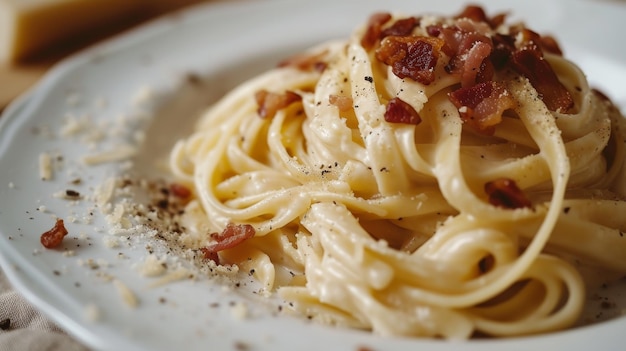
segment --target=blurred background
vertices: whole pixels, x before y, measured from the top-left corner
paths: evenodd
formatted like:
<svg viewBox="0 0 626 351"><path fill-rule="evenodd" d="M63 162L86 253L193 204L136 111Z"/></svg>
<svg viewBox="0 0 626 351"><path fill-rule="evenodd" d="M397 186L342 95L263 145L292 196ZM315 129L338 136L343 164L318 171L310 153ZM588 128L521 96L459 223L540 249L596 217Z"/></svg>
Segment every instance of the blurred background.
<svg viewBox="0 0 626 351"><path fill-rule="evenodd" d="M0 0L0 112L12 100L33 85L52 65L68 55L94 43L121 33L152 19L203 2L216 2L220 0Z"/></svg>

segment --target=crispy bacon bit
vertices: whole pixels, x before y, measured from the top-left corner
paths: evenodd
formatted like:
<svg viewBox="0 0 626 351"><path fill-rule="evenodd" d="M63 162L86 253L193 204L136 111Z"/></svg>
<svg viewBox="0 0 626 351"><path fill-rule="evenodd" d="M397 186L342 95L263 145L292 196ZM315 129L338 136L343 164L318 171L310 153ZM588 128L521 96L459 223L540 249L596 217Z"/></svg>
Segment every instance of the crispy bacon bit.
<svg viewBox="0 0 626 351"><path fill-rule="evenodd" d="M427 34L433 37L438 37L441 33L441 31L443 27L440 25L430 25L426 27L426 30Z"/></svg>
<svg viewBox="0 0 626 351"><path fill-rule="evenodd" d="M563 53L558 43L554 37L550 36L541 36L539 40L540 40L540 45L543 50L556 55L562 56L564 54Z"/></svg>
<svg viewBox="0 0 626 351"><path fill-rule="evenodd" d="M548 61L544 58L541 50L538 45L531 41L512 54L511 63L515 70L526 77L539 94L542 100L551 111L566 112L574 106L574 101L570 93L560 81Z"/></svg>
<svg viewBox="0 0 626 351"><path fill-rule="evenodd" d="M361 45L367 50L372 49L380 39L382 31L382 26L389 21L392 17L390 13L384 13L376 13L371 16L368 21L366 32L361 40Z"/></svg>
<svg viewBox="0 0 626 351"><path fill-rule="evenodd" d="M435 74L434 70L442 47L445 42L441 39L432 37L416 36L403 37L395 36L389 36L382 40L381 45L376 51L376 58L382 62L392 67L392 72L401 79L407 77L426 85L432 83L435 79Z"/></svg>
<svg viewBox="0 0 626 351"><path fill-rule="evenodd" d="M507 178L500 178L486 183L484 187L489 199L489 203L495 206L508 209L527 208L531 208L532 204L521 189L519 188L514 180Z"/></svg>
<svg viewBox="0 0 626 351"><path fill-rule="evenodd" d="M446 42L442 49L451 58L445 70L449 73L461 75L461 82L463 87L468 87L476 83L491 80L494 72L491 62L489 58L493 50L493 43L491 39L475 30L467 29L462 29L456 25L452 27L441 27L438 31L440 37Z"/></svg>
<svg viewBox="0 0 626 351"><path fill-rule="evenodd" d="M353 105L353 100L352 98L348 96L331 94L329 97L329 103L339 108L339 110L343 112L347 111L351 109Z"/></svg>
<svg viewBox="0 0 626 351"><path fill-rule="evenodd" d="M457 20L459 18L468 18L474 21L479 22L487 22L489 21L485 12L482 7L475 5L469 5L464 8L462 12L456 16Z"/></svg>
<svg viewBox="0 0 626 351"><path fill-rule="evenodd" d="M416 125L421 122L421 118L417 111L409 104L397 97L393 98L388 102L384 116L386 121L392 123L399 123L412 124Z"/></svg>
<svg viewBox="0 0 626 351"><path fill-rule="evenodd" d="M521 35L521 43L527 43L532 42L538 45L544 51L554 54L558 55L562 55L562 51L559 46L557 42L553 37L549 36L543 36L527 28L523 28L517 33Z"/></svg>
<svg viewBox="0 0 626 351"><path fill-rule="evenodd" d="M282 94L275 93L264 90L260 90L254 95L258 106L257 113L262 118L272 118L280 110L287 107L293 103L301 101L302 97L296 93L291 91L286 91Z"/></svg>
<svg viewBox="0 0 626 351"><path fill-rule="evenodd" d="M463 121L481 132L489 134L493 133L493 129L502 119L502 113L507 109L515 107L515 101L511 95L501 83L490 81L477 84L467 88L460 88L453 92L449 93L449 99L457 108Z"/></svg>
<svg viewBox="0 0 626 351"><path fill-rule="evenodd" d="M491 43L489 43L482 41L476 41L474 45L468 50L461 75L461 86L466 87L470 86L480 81L489 81L492 77L485 72L493 72L489 69L491 62L487 59L491 53L492 47Z"/></svg>
<svg viewBox="0 0 626 351"><path fill-rule="evenodd" d="M187 187L181 184L176 183L172 183L170 186L170 192L176 197L183 199L185 199L191 196L191 190Z"/></svg>
<svg viewBox="0 0 626 351"><path fill-rule="evenodd" d="M327 64L324 59L328 52L326 50L316 54L299 54L288 58L282 61L278 65L278 67L294 67L302 71L306 71L311 72L313 71L322 72L327 68Z"/></svg>
<svg viewBox="0 0 626 351"><path fill-rule="evenodd" d="M381 34L379 39L389 36L407 36L412 34L414 28L419 25L419 19L415 17L407 17L409 18L400 19L387 28L383 30Z"/></svg>
<svg viewBox="0 0 626 351"><path fill-rule="evenodd" d="M45 232L41 235L40 240L41 244L46 248L51 249L56 247L60 245L63 239L68 233L67 229L65 228L64 223L62 219L57 219L53 228Z"/></svg>
<svg viewBox="0 0 626 351"><path fill-rule="evenodd" d="M220 251L232 248L255 236L255 230L250 224L235 224L229 223L221 233L212 233L208 236L215 241L207 246L200 249L206 259L212 260L219 264L219 260L217 253Z"/></svg>
<svg viewBox="0 0 626 351"><path fill-rule="evenodd" d="M492 36L493 48L490 60L493 65L495 69L501 69L505 67L509 62L513 52L515 51L515 39L512 35L508 35L496 33Z"/></svg>
<svg viewBox="0 0 626 351"><path fill-rule="evenodd" d="M462 18L468 18L476 22L483 22L489 24L491 28L496 28L504 22L506 18L506 14L499 14L491 18L487 17L486 13L482 7L475 5L468 5L460 14L456 16L457 19Z"/></svg>

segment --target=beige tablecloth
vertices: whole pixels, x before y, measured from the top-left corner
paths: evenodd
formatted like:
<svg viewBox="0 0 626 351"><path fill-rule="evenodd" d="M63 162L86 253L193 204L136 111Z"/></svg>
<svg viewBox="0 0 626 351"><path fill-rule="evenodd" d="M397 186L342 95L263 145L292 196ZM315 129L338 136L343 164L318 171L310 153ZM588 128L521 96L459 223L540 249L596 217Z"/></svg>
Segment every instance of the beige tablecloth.
<svg viewBox="0 0 626 351"><path fill-rule="evenodd" d="M0 269L0 351L85 351L89 350L64 332L46 317L36 310L17 292L13 289L7 280L3 272Z"/></svg>

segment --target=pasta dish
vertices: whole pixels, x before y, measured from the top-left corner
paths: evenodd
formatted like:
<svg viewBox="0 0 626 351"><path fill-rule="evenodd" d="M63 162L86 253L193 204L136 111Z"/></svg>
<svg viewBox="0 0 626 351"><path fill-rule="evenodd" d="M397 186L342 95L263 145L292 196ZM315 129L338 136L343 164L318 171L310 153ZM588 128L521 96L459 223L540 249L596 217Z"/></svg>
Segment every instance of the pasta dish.
<svg viewBox="0 0 626 351"><path fill-rule="evenodd" d="M464 339L479 336L508 336L532 334L564 329L577 322L585 301L586 284L581 265L622 276L626 273L626 222L625 125L622 115L606 96L590 87L582 71L564 57L555 39L532 31L520 23L509 24L505 15L487 16L481 7L469 6L456 16L375 13L347 39L325 43L284 61L275 68L240 85L208 109L198 122L193 134L175 144L169 162L177 183L191 192L183 216L182 242L207 260L234 265L256 277L267 294L277 294L299 312L323 323L371 330L376 334Z"/></svg>

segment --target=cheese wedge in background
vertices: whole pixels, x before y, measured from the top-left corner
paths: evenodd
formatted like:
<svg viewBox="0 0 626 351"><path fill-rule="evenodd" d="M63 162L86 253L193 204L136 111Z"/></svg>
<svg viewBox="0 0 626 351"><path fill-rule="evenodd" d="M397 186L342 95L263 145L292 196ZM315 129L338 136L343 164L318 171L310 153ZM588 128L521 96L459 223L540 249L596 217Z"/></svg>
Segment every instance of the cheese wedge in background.
<svg viewBox="0 0 626 351"><path fill-rule="evenodd" d="M143 0L0 0L0 61L9 62L15 62L32 55L70 36L104 26L110 23L134 16L139 15L144 5Z"/></svg>
<svg viewBox="0 0 626 351"><path fill-rule="evenodd" d="M114 35L152 18L201 2L215 2L219 0L0 0L0 111L16 97L28 89L56 62L75 51L97 41Z"/></svg>
<svg viewBox="0 0 626 351"><path fill-rule="evenodd" d="M128 23L139 22L148 18L192 4L200 2L202 0L0 0L0 62L16 62L31 57L55 44L94 30L109 27L115 27L116 23L123 22Z"/></svg>

